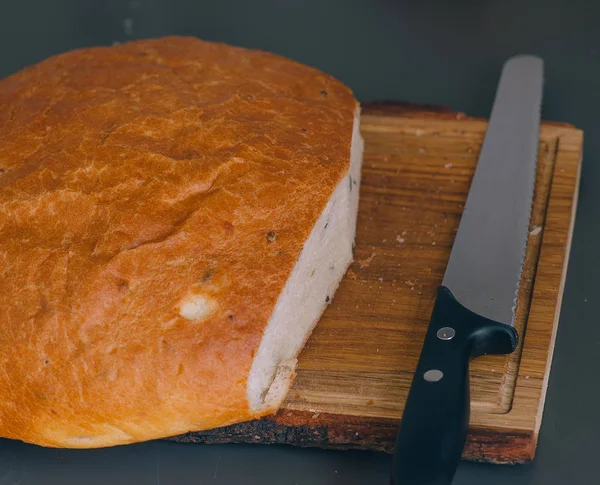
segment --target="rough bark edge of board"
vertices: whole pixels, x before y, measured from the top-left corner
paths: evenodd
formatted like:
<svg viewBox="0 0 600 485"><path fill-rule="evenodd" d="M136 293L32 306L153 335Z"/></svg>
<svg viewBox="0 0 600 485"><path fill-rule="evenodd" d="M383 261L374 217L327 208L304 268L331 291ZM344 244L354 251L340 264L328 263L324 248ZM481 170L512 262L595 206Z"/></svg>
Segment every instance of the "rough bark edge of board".
<svg viewBox="0 0 600 485"><path fill-rule="evenodd" d="M277 415L263 419L197 433L190 433L172 438L174 442L212 444L238 443L253 444L274 444L342 450L351 449L366 449L392 453L398 425L397 420L357 417L317 413L280 411ZM503 430L501 433L482 428L476 427L470 429L466 447L462 458L471 461L504 464L524 463L532 459L535 451L535 437L533 433L520 430Z"/></svg>

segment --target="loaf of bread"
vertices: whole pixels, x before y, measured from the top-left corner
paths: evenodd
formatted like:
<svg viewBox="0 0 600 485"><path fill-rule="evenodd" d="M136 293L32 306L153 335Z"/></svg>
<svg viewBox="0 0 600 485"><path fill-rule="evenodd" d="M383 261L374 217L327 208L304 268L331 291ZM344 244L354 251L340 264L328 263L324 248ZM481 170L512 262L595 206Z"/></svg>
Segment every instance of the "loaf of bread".
<svg viewBox="0 0 600 485"><path fill-rule="evenodd" d="M275 55L187 38L171 37L133 42L114 47L77 50L51 58L0 81L0 436L46 446L88 448L130 443L223 426L273 413L280 407L289 389L298 355L352 260L362 156L358 104L348 87L322 72Z"/></svg>

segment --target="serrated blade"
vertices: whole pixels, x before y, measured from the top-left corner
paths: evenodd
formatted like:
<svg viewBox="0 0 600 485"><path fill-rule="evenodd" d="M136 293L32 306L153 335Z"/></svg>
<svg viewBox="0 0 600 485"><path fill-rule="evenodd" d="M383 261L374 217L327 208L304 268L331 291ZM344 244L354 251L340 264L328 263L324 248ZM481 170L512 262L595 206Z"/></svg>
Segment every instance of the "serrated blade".
<svg viewBox="0 0 600 485"><path fill-rule="evenodd" d="M519 56L508 60L503 69L484 141L444 278L443 283L460 303L477 314L502 323L513 325L517 295L526 248L535 181L543 81L543 60L532 56Z"/></svg>

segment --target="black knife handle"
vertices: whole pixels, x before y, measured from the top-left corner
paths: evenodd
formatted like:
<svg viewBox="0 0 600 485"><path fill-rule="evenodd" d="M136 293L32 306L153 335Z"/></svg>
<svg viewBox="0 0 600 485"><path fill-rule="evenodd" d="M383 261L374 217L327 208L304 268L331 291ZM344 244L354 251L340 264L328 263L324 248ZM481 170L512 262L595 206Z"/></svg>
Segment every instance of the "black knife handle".
<svg viewBox="0 0 600 485"><path fill-rule="evenodd" d="M448 288L442 286L438 292L431 319L416 371L410 389L396 441L391 483L395 485L446 485L451 483L463 451L468 429L470 413L469 361L484 354L509 354L516 348L518 335L514 328L480 316L467 309L456 300Z"/></svg>

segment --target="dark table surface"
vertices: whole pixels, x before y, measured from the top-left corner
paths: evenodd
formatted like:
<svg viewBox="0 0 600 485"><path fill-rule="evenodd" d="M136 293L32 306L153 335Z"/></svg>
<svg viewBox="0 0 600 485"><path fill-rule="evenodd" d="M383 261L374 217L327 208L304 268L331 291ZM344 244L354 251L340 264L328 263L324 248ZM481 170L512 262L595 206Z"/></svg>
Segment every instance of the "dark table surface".
<svg viewBox="0 0 600 485"><path fill-rule="evenodd" d="M546 79L543 118L573 123L586 131L580 202L561 318L537 456L531 465L497 466L462 463L455 484L517 485L600 484L597 454L600 444L600 391L597 385L600 373L600 343L598 262L594 259L599 238L600 190L600 141L597 134L600 95L600 4L591 0L551 0L539 1L503 0L410 1L390 0L289 0L269 1L226 0L207 2L199 0L0 0L0 77L53 54L74 48L170 34L186 34L276 52L325 70L351 86L361 102L385 99L437 104L479 116L488 116L502 62L511 54L534 53L546 60ZM266 446L205 446L155 442L101 450L51 450L0 439L0 484L181 484L267 484L272 485L387 484L390 457L383 454L360 452L337 452Z"/></svg>

